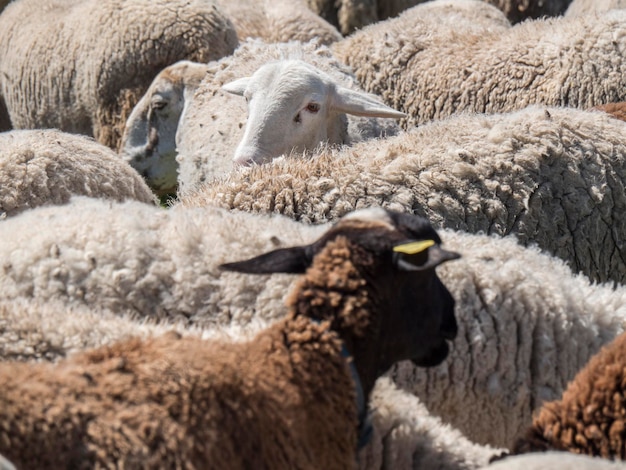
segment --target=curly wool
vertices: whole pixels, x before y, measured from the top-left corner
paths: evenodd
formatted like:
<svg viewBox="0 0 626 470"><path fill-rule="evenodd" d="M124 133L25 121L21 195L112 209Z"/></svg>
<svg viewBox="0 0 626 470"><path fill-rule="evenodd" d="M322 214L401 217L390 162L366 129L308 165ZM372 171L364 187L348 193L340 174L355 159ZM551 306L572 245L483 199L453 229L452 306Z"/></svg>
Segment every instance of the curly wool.
<svg viewBox="0 0 626 470"><path fill-rule="evenodd" d="M440 227L502 235L515 234L521 244L534 244L568 262L572 268L600 281L613 280L620 282L626 280L626 249L613 234L626 233L626 223L619 208L626 207L624 180L626 168L624 135L626 124L601 113L564 108L531 107L517 112L498 115L461 115L434 122L397 136L365 142L339 151L324 151L309 160L289 159L231 174L222 181L214 182L182 196L181 204L188 206L216 204L231 209L264 213L280 213L312 224L334 220L354 209L376 205L422 215Z"/></svg>
<svg viewBox="0 0 626 470"><path fill-rule="evenodd" d="M90 306L153 320L166 320L204 328L227 323L247 324L257 317L270 321L284 315L283 299L293 277L288 275L254 276L221 272L217 266L237 256L251 256L271 249L313 240L325 227L302 227L294 221L281 217L261 217L243 213L231 214L226 210L208 207L197 209L174 208L167 210L130 200L122 203L79 197L66 205L35 208L0 222L0 273L0 290L2 299L32 298L43 302L55 300L70 306Z"/></svg>
<svg viewBox="0 0 626 470"><path fill-rule="evenodd" d="M70 2L55 0L42 3L38 0L14 0L0 15L0 94L4 99L14 128L57 128L71 132L91 135L104 144L116 150L127 115L161 69L181 59L207 62L232 53L238 42L234 27L211 0L74 0Z"/></svg>
<svg viewBox="0 0 626 470"><path fill-rule="evenodd" d="M514 454L550 450L568 451L574 453L626 461L626 334L622 334L593 357L571 382L559 400L545 403L534 418L532 425L521 439L517 441L513 449Z"/></svg>
<svg viewBox="0 0 626 470"><path fill-rule="evenodd" d="M626 100L626 64L622 58L626 43L626 11L615 10L604 14L565 18L547 18L524 22L512 27L497 19L499 10L485 3L472 0L443 0L425 3L406 11L400 16L368 27L333 45L333 50L338 57L352 68L358 80L365 89L382 97L387 105L409 114L408 127L462 112L500 112L521 109L531 104L585 108L608 102Z"/></svg>
<svg viewBox="0 0 626 470"><path fill-rule="evenodd" d="M426 2L428 0L385 0L381 1L369 0L307 0L309 7L332 24L338 27L343 35L348 35L371 24L397 16L405 10ZM531 18L538 18L544 16L557 16L564 13L571 0L483 0L500 9L513 24Z"/></svg>
<svg viewBox="0 0 626 470"><path fill-rule="evenodd" d="M622 0L572 0L572 1L565 13L565 16L581 16L587 14L592 14L595 12L603 12L611 9L626 8L626 1Z"/></svg>
<svg viewBox="0 0 626 470"><path fill-rule="evenodd" d="M359 469L382 469L380 468L435 470L471 470L486 465L491 458L498 455L503 450L473 443L457 430L445 423L439 418L430 414L422 402L414 395L397 387L389 378L383 377L378 380L370 398L370 413L373 429L371 440L359 453Z"/></svg>
<svg viewBox="0 0 626 470"><path fill-rule="evenodd" d="M327 227L302 224L283 217L231 212L210 207L190 208L176 206L167 211L131 201L114 203L79 197L66 206L36 208L0 223L0 270L0 291L4 300L15 302L28 298L39 303L54 302L70 309L100 309L146 321L162 320L201 329L228 324L245 326L253 322L269 322L284 316L283 299L295 279L289 275L252 276L218 272L216 265L234 258L254 255L272 248L297 245L315 240ZM531 421L532 413L544 401L559 398L567 383L595 352L625 329L626 292L592 284L584 276L574 276L564 263L530 248L521 247L512 236L505 239L443 231L444 246L462 253L463 259L437 269L457 302L458 335L449 358L443 365L425 373L406 362L391 372L397 382L420 397L428 409L464 433L472 441L507 448ZM61 322L56 334L43 324L33 333L43 335L38 343L60 344L60 348L80 348L81 327ZM5 344L11 344L11 328L29 344L28 325L18 330L24 320L7 329ZM66 332L67 345L58 339L58 331ZM40 350L24 356L45 357L45 351ZM78 336L75 347L69 339Z"/></svg>
<svg viewBox="0 0 626 470"><path fill-rule="evenodd" d="M574 275L563 262L533 248L520 246L512 236L503 238L442 230L441 235L445 248L461 252L462 259L438 268L439 275L456 300L456 314L459 330L448 359L440 366L425 371L408 362L400 363L387 374L403 388L416 394L430 411L477 443L510 448L531 424L533 414L546 401L557 399L575 375L601 347L626 330L626 288L591 283L585 276Z"/></svg>
<svg viewBox="0 0 626 470"><path fill-rule="evenodd" d="M615 462L604 459L572 454L567 452L539 452L535 453L510 457L485 467L481 467L481 470L552 470L557 469L580 470L624 470L624 465L620 462Z"/></svg>
<svg viewBox="0 0 626 470"><path fill-rule="evenodd" d="M626 102L615 102L613 103L609 103L592 107L591 110L596 110L601 111L607 113L613 117L622 121L626 121Z"/></svg>
<svg viewBox="0 0 626 470"><path fill-rule="evenodd" d="M310 10L304 0L239 0L235 1L225 0L217 0L220 8L230 19L234 25L240 40L251 38L261 39L269 43L294 41L307 42L315 39L321 44L328 45L343 38L335 27Z"/></svg>
<svg viewBox="0 0 626 470"><path fill-rule="evenodd" d="M66 204L73 194L119 201L131 199L154 205L156 198L139 174L111 150L88 137L65 133L57 130L16 130L0 134L0 218L16 215L26 209L49 204Z"/></svg>
<svg viewBox="0 0 626 470"><path fill-rule="evenodd" d="M154 468L221 468L226 461L233 468L250 468L260 458L271 468L350 468L354 466L353 444L356 440L357 417L353 386L337 339L318 340L319 350L312 352L301 351L302 364L290 362L290 348L298 342L286 343L283 330L271 327L247 344L209 343L197 338L170 334L147 340L133 339L74 356L58 365L4 363L0 368L3 378L1 422L11 426L0 426L0 450L21 468L104 468L108 466ZM308 380L299 373L309 371L309 358L317 359L315 380ZM249 406L255 413L248 413L242 404ZM51 408L50 394L55 397Z"/></svg>

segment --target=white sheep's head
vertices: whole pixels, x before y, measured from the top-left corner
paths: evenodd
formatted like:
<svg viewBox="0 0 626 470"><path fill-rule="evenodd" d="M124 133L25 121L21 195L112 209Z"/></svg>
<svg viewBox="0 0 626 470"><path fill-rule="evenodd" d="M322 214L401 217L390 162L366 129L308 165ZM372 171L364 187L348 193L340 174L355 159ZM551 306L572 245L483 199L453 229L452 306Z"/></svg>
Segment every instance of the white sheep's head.
<svg viewBox="0 0 626 470"><path fill-rule="evenodd" d="M353 90L340 85L330 76L313 66L301 60L283 60L266 64L258 69L251 77L242 78L226 84L222 87L225 91L246 97L248 105L248 118L243 138L235 151L234 162L240 165L262 164L282 155L312 150L322 143L338 144L345 143L346 127L345 114L370 117L401 118L406 115L387 106L377 98L367 93Z"/></svg>
<svg viewBox="0 0 626 470"><path fill-rule="evenodd" d="M359 373L364 373L371 383L396 362L407 359L422 367L437 366L447 357L449 350L448 342L457 335L457 325L454 313L454 299L436 274L435 268L444 262L458 258L459 254L442 249L440 238L427 219L415 215L390 211L380 208L370 208L353 212L344 217L326 232L321 238L309 245L278 249L248 260L222 265L222 269L247 273L306 273L287 301L295 317L304 316L320 321L329 321L332 329L338 333L354 356Z"/></svg>
<svg viewBox="0 0 626 470"><path fill-rule="evenodd" d="M178 172L176 141L176 133L183 110L208 70L207 65L188 61L179 61L161 71L153 81L148 90L134 108L127 121L120 148L120 153L146 180L149 186L158 194L174 192L176 188Z"/></svg>

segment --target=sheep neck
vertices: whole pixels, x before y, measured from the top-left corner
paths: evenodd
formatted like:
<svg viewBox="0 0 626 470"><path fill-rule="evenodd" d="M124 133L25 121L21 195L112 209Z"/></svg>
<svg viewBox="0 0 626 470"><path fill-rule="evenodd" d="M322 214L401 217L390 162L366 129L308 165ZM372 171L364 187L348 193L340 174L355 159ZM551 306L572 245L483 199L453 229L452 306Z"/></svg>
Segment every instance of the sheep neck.
<svg viewBox="0 0 626 470"><path fill-rule="evenodd" d="M350 246L348 240L342 237L327 243L323 251L316 255L314 263L307 271L306 275L299 281L287 302L291 312L290 318L294 321L304 317L309 321L319 322L328 332L336 337L338 346L337 354L344 346L352 357L362 385L364 395L366 402L378 376L379 368L374 354L366 346L375 342L368 339L371 332L370 318L372 305L368 293L368 283L354 265L350 256L354 254L355 246ZM367 253L359 253L359 258L367 257Z"/></svg>

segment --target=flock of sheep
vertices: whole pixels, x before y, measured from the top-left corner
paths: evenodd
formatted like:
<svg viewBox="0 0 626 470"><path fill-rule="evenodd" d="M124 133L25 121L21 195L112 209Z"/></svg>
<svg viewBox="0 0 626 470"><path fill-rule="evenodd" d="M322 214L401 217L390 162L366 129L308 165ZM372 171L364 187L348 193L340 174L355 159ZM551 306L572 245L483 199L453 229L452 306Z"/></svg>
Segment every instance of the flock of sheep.
<svg viewBox="0 0 626 470"><path fill-rule="evenodd" d="M0 0L0 323L0 468L329 468L459 470L619 469L626 458L626 225L626 1L569 0Z"/></svg>

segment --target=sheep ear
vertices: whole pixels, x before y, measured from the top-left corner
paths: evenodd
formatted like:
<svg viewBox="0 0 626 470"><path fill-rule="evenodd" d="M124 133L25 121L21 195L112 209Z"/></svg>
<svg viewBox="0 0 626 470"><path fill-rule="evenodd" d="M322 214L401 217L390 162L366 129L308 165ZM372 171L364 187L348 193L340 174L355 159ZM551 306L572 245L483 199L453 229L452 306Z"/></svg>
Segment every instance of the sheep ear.
<svg viewBox="0 0 626 470"><path fill-rule="evenodd" d="M401 118L406 117L406 114L387 106L369 94L352 90L341 86L337 86L331 100L330 109L334 111L358 116L392 118Z"/></svg>
<svg viewBox="0 0 626 470"><path fill-rule="evenodd" d="M219 266L220 269L245 273L256 274L285 273L304 273L310 264L310 258L307 256L305 247L291 247L278 249L247 260L236 262L223 264Z"/></svg>
<svg viewBox="0 0 626 470"><path fill-rule="evenodd" d="M223 85L222 89L230 93L241 96L243 95L247 87L251 77L245 77L233 81Z"/></svg>

